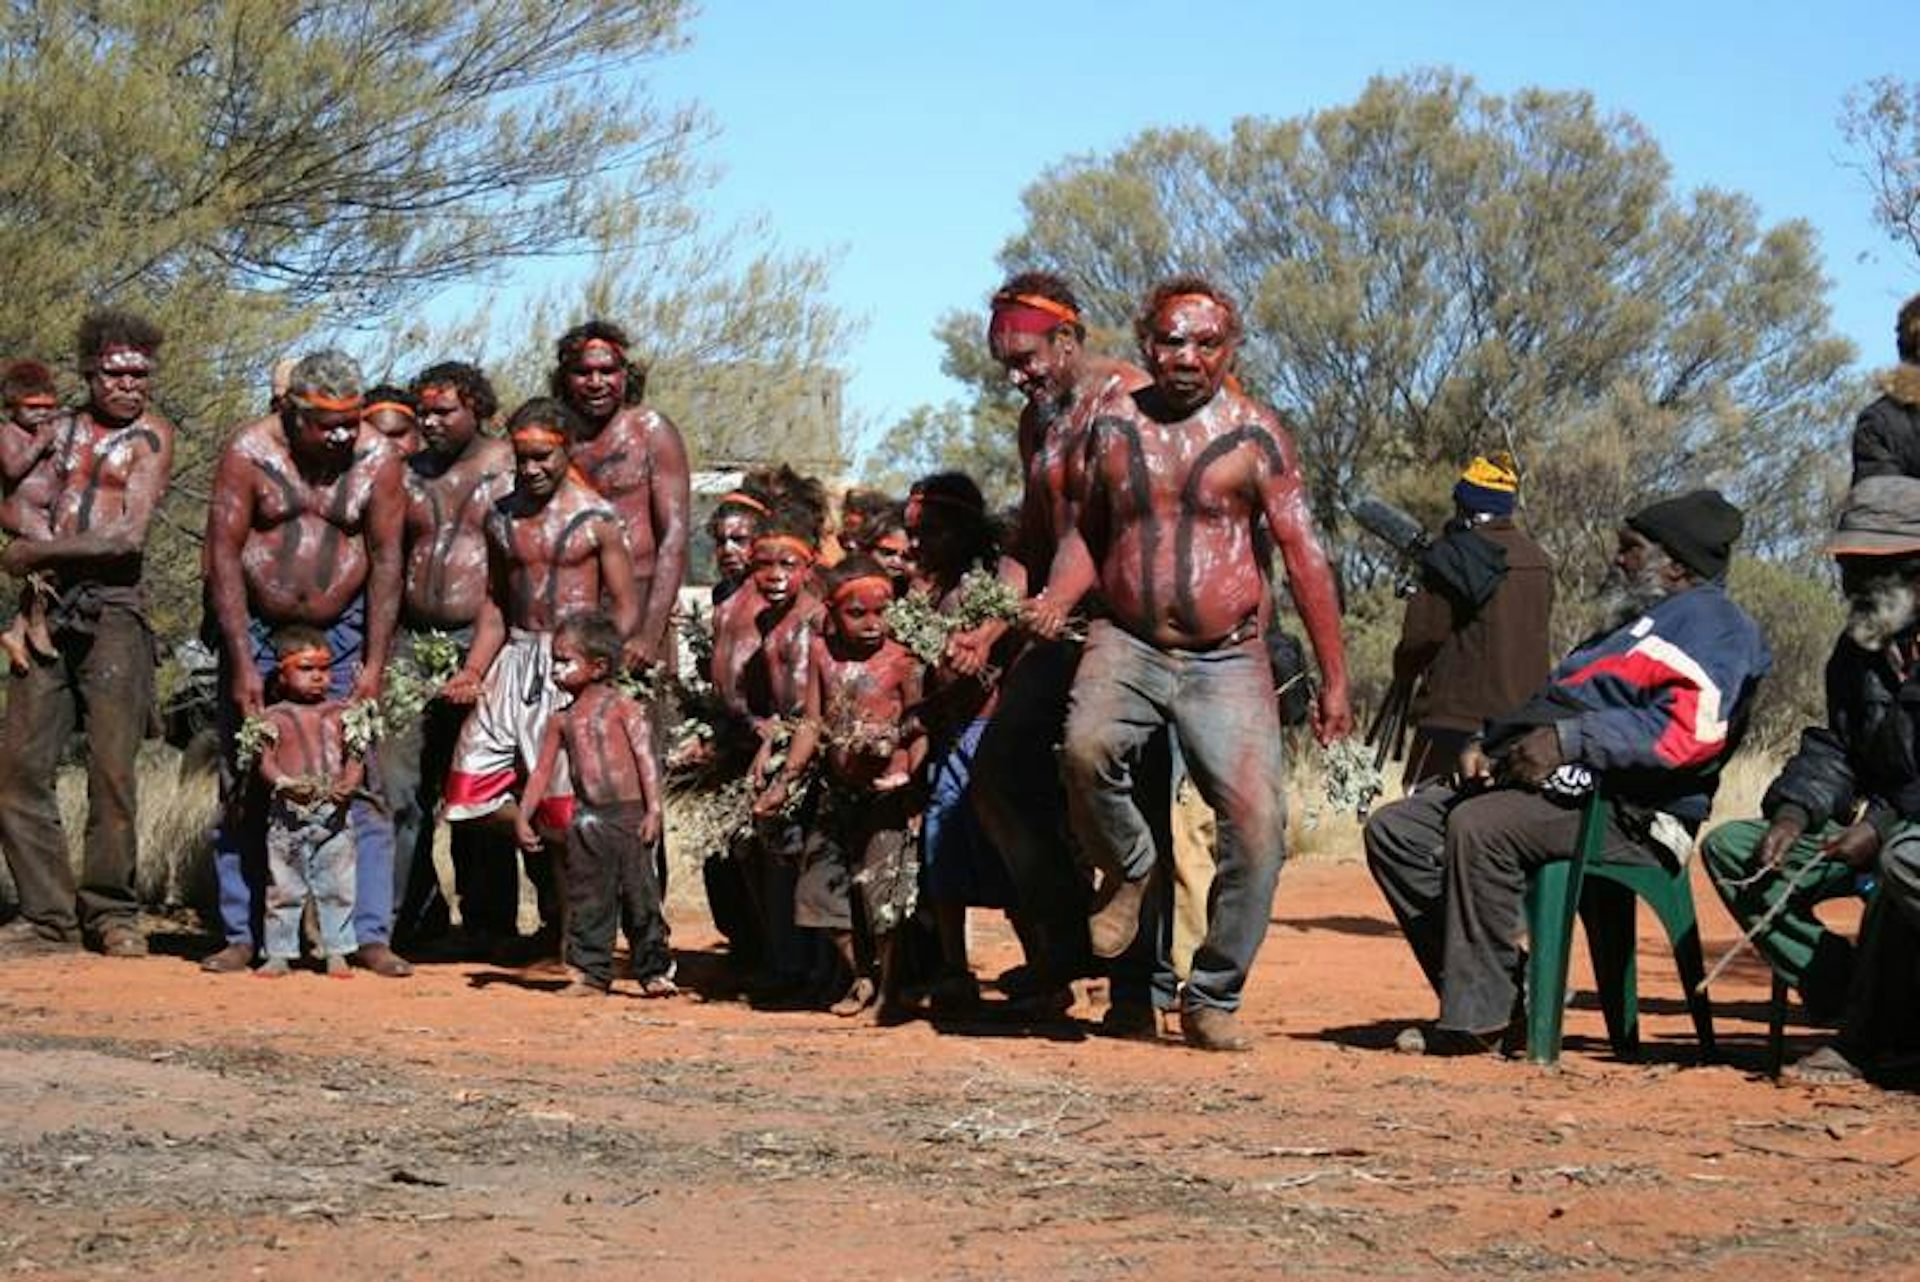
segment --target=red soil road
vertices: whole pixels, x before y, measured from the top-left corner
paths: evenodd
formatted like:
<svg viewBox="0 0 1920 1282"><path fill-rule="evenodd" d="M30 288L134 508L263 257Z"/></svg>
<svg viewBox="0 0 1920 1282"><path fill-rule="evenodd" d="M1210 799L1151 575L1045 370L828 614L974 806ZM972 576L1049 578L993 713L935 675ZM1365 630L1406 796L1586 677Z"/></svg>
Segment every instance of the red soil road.
<svg viewBox="0 0 1920 1282"><path fill-rule="evenodd" d="M413 981L208 978L180 958L7 961L0 972L0 1267L10 1276L357 1277L1116 1278L1626 1274L1912 1276L1920 1232L1920 1111L1911 1097L1861 1088L1776 1087L1761 1078L1765 972L1745 960L1716 989L1727 1065L1699 1069L1664 944L1642 917L1643 1062L1614 1062L1590 998L1569 1011L1569 1051L1557 1071L1512 1062L1408 1059L1385 1048L1433 1005L1361 866L1320 863L1289 868L1248 1006L1260 1049L1244 1058L1001 1025L854 1027L823 1014L755 1012L731 1000L559 1000L553 979L474 966L425 966ZM689 918L675 935L693 979L717 979L710 932ZM981 929L984 974L1012 960L1004 928ZM1710 959L1735 935L1703 892Z"/></svg>

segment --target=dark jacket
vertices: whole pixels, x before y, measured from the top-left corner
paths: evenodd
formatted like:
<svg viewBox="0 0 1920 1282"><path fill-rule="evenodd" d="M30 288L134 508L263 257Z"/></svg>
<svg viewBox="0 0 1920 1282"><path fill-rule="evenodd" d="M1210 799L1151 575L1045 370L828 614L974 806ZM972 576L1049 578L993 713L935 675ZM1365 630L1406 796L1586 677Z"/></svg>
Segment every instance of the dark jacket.
<svg viewBox="0 0 1920 1282"><path fill-rule="evenodd" d="M1402 634L1394 655L1395 677L1419 680L1410 716L1413 725L1469 732L1478 731L1486 721L1517 708L1544 683L1551 665L1549 629L1553 592L1551 565L1541 546L1509 519L1497 518L1472 527L1471 534L1489 540L1505 552L1506 573L1490 600L1478 609L1431 573L1423 575L1422 587L1407 603Z"/></svg>
<svg viewBox="0 0 1920 1282"><path fill-rule="evenodd" d="M1920 365L1903 364L1882 375L1879 381L1883 394L1858 415L1852 442L1854 484L1873 476L1899 476L1920 477Z"/></svg>
<svg viewBox="0 0 1920 1282"><path fill-rule="evenodd" d="M1692 827L1707 817L1723 763L1733 749L1760 680L1771 670L1771 654L1757 625L1711 581L1663 598L1637 619L1583 643L1557 666L1546 688L1518 713L1488 726L1484 743L1491 754L1533 725L1554 724L1564 762L1582 764L1604 775L1609 793L1632 810L1666 812Z"/></svg>
<svg viewBox="0 0 1920 1282"><path fill-rule="evenodd" d="M1903 683L1883 653L1868 653L1842 635L1824 671L1829 724L1804 730L1800 745L1762 799L1762 812L1770 820L1792 812L1812 831L1833 820L1850 822L1856 805L1865 802L1865 817L1885 838L1902 819L1920 819L1920 754L1916 753L1916 715L1920 715L1920 672L1911 673Z"/></svg>

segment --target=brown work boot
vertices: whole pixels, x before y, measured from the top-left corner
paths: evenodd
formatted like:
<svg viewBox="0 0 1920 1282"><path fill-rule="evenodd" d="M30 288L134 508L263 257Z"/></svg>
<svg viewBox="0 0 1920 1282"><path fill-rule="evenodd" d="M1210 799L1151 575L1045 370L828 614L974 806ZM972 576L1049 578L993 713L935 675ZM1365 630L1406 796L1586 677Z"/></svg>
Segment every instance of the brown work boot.
<svg viewBox="0 0 1920 1282"><path fill-rule="evenodd" d="M0 927L0 958L43 956L69 951L73 946L70 940L56 932L50 933L24 917L17 917Z"/></svg>
<svg viewBox="0 0 1920 1282"><path fill-rule="evenodd" d="M201 961L200 968L203 972L214 974L226 974L241 973L248 970L255 956L255 948L249 943L236 942L229 944Z"/></svg>
<svg viewBox="0 0 1920 1282"><path fill-rule="evenodd" d="M1103 899L1089 918L1089 934L1093 956L1103 959L1113 959L1124 953L1136 937L1140 912L1149 879L1130 880L1115 872L1104 875L1101 890Z"/></svg>
<svg viewBox="0 0 1920 1282"><path fill-rule="evenodd" d="M148 956L149 950L146 938L135 926L124 924L115 924L104 927L100 932L97 941L98 950L103 956L113 958L136 958Z"/></svg>
<svg viewBox="0 0 1920 1282"><path fill-rule="evenodd" d="M393 978L409 977L414 973L412 965L393 951L389 945L382 943L363 944L347 956L351 964L384 977Z"/></svg>
<svg viewBox="0 0 1920 1282"><path fill-rule="evenodd" d="M1245 1031L1233 1012L1211 1007L1189 1007L1182 1010L1181 1023L1182 1032L1187 1044L1197 1049L1218 1052L1243 1053L1252 1050L1253 1040Z"/></svg>

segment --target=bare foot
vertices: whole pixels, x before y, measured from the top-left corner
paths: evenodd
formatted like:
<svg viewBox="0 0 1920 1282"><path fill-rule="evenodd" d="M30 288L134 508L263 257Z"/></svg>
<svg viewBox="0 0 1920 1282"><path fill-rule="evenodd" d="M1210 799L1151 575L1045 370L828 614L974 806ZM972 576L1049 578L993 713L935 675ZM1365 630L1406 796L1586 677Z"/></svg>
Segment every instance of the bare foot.
<svg viewBox="0 0 1920 1282"><path fill-rule="evenodd" d="M351 980L353 977L350 963L344 955L329 955L325 961L325 973L328 978L342 980Z"/></svg>
<svg viewBox="0 0 1920 1282"><path fill-rule="evenodd" d="M253 972L253 977L257 979L281 979L287 977L292 973L289 961L283 958L270 958Z"/></svg>
<svg viewBox="0 0 1920 1282"><path fill-rule="evenodd" d="M855 980L845 995L828 1008L830 1014L844 1018L856 1017L875 1003L877 993L872 979L863 977Z"/></svg>

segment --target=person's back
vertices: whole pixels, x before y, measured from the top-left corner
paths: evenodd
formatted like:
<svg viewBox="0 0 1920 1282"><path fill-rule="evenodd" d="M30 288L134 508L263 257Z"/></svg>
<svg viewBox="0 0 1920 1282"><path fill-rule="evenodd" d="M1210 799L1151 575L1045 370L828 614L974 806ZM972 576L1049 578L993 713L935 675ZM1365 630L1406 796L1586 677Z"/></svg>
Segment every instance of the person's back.
<svg viewBox="0 0 1920 1282"><path fill-rule="evenodd" d="M1882 395L1860 412L1852 438L1853 484L1875 476L1920 476L1920 294L1904 303L1896 319L1896 343L1900 363L1878 379Z"/></svg>

